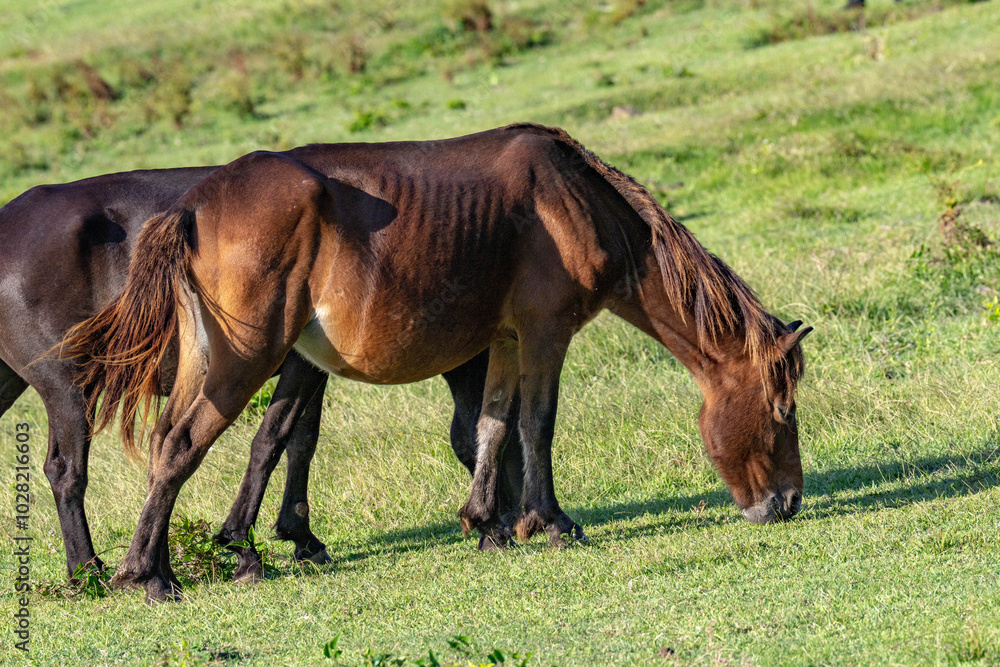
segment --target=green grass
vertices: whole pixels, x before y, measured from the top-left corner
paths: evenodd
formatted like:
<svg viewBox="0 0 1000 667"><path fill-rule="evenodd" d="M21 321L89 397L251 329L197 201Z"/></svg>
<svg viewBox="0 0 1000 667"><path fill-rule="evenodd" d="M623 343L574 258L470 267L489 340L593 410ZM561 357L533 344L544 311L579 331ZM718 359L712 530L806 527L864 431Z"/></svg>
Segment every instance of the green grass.
<svg viewBox="0 0 1000 667"><path fill-rule="evenodd" d="M241 3L162 0L137 5L82 1L7 5L0 14L0 198L7 200L32 185L126 169L226 162L254 148L283 148L308 142L440 138L526 119L563 126L590 148L647 184L706 245L733 265L778 316L817 327L804 344L808 368L798 396L806 490L803 513L789 524L761 528L744 522L704 453L697 429L698 387L664 349L609 315L600 317L575 340L564 370L555 447L557 491L566 510L586 527L592 544L554 552L538 541L500 554L481 554L460 533L456 516L469 482L446 442L451 402L441 379L393 389L332 380L312 480L313 529L327 544L334 564L306 571L290 562L291 546L267 540L278 576L256 586L236 586L197 568L183 604L147 608L138 594L60 596L64 556L54 506L43 476L45 413L32 392L0 420L1 451L12 458L15 422L33 426L33 580L54 584L33 599L32 661L38 664L332 664L322 649L335 636L344 664L370 664L378 656L465 661L447 640L468 636L473 661L493 652L532 654L529 664L997 664L1000 660L1000 385L998 316L1000 221L1000 16L994 3L870 0L870 28L858 31L837 18L842 1L800 2L707 0L594 3L493 2L493 30L464 32L455 16L472 3L436 2ZM111 565L121 558L145 495L145 470L127 463L113 435L101 435L93 447L88 510L97 545ZM250 415L226 433L182 493L174 517L219 525L235 493L258 417ZM985 249L939 232L940 214L960 203L960 224L993 240ZM9 546L3 547L0 617L14 609ZM281 466L262 507L259 540L280 505ZM117 93L113 100L89 93L81 58ZM0 506L4 535L12 524L13 491ZM641 114L612 120L611 108L628 104ZM5 630L0 660L19 659Z"/></svg>

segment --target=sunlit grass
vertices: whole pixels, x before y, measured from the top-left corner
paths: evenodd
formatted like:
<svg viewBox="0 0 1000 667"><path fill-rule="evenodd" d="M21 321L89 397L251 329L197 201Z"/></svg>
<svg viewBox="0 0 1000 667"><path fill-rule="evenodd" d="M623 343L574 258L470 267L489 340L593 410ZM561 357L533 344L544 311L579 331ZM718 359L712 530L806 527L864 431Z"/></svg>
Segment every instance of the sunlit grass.
<svg viewBox="0 0 1000 667"><path fill-rule="evenodd" d="M448 447L450 400L442 379L401 387L373 387L332 379L310 486L313 529L327 544L334 564L313 572L292 564L290 545L272 542L279 577L249 588L218 581L189 587L183 604L148 608L136 593L96 599L35 598L31 657L36 663L125 664L317 664L324 646L336 635L346 664L362 664L364 651L457 660L445 640L468 635L478 658L493 650L534 653L530 664L993 664L1000 659L1000 431L1000 329L983 303L1000 290L997 254L947 254L938 225L942 181L956 182L964 221L1000 244L1000 184L996 151L1000 134L1000 17L991 3L962 4L926 14L924 1L868 3L899 17L877 30L845 32L750 48L753 38L806 10L805 3L647 2L629 17L627 4L492 2L497 13L552 32L551 41L501 56L468 36L443 34L443 3L343 3L340 13L319 2L288 8L268 3L212 6L161 0L138 9L84 2L68 4L30 35L14 32L30 8L8 13L0 27L4 90L14 110L0 122L0 192L8 198L34 184L133 168L224 162L255 148L284 148L308 142L439 138L526 119L562 125L591 149L634 175L757 289L773 313L817 327L804 344L808 368L798 396L806 490L802 516L787 524L762 528L744 522L705 455L697 429L698 388L664 349L612 316L601 316L575 340L564 370L555 446L556 486L562 505L587 528L592 544L555 553L538 541L498 554L479 554L461 535L456 517L469 481ZM127 462L114 436L101 435L92 451L87 509L98 547L112 566L121 558L145 496L145 470ZM246 463L255 422L243 419L220 440L181 494L176 514L219 524L225 517ZM64 561L56 514L41 468L46 420L39 398L29 391L0 422L0 440L12 441L14 422L29 421L34 435L33 579L62 582ZM126 94L104 108L54 104L54 120L30 125L19 120L30 80L82 56ZM140 86L125 89L123 60L152 61L149 43L194 73L191 106L179 126L143 105L177 103ZM255 110L240 112L241 80L231 79L233 49L296 33L306 38L307 70L296 80L284 50L247 55ZM350 74L339 51L350 37L364 37L367 71ZM264 501L259 529L264 536L280 504L283 463ZM428 34L454 40L430 55L417 47ZM354 133L350 126L363 112L386 118ZM833 17L843 2L818 2L817 11ZM634 106L640 114L612 120L618 105ZM14 604L9 584L0 597L2 616ZM9 532L10 502L0 505L0 525ZM874 38L884 40L879 59L871 57Z"/></svg>

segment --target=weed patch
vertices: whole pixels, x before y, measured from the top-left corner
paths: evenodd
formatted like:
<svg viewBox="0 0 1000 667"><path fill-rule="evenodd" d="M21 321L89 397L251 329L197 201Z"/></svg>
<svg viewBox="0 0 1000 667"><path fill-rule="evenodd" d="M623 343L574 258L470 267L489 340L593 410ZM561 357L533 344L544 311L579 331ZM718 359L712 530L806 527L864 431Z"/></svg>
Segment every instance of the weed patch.
<svg viewBox="0 0 1000 667"><path fill-rule="evenodd" d="M1000 250L995 239L991 238L978 226L962 219L966 204L960 202L969 200L971 189L961 187L961 181L939 179L933 183L939 204L945 207L938 219L939 238L937 243L931 246L923 245L912 255L915 276L919 279L936 284L942 294L963 303L982 302L982 296L996 295L1000 286L1000 278L997 274L997 268L1000 264Z"/></svg>
<svg viewBox="0 0 1000 667"><path fill-rule="evenodd" d="M532 653L516 652L505 652L497 647L485 654L476 651L468 636L458 635L444 641L448 648L439 648L438 653L432 648L426 648L426 652L423 656L414 658L369 648L361 654L361 664L370 667L495 667L501 665L505 667L527 667L532 657ZM345 651L339 645L341 635L338 635L321 647L323 656L337 665L350 665L359 663L344 660Z"/></svg>
<svg viewBox="0 0 1000 667"><path fill-rule="evenodd" d="M268 545L258 539L254 527L250 528L248 537L245 541L224 545L218 544L214 539L211 524L203 519L195 520L181 515L172 523L168 542L175 573L184 585L216 583L231 580L237 565L236 555L228 549L232 547L255 548L260 555L265 574L273 576L278 572L272 564L275 557Z"/></svg>
<svg viewBox="0 0 1000 667"><path fill-rule="evenodd" d="M871 28L881 28L901 22L912 20L940 11L948 5L965 4L971 0L928 0L917 4L869 5L850 12L839 7L820 10L813 4L783 12L776 12L772 17L769 24L755 29L745 41L746 48L752 49L785 42L838 33L865 31ZM879 42L877 37L866 45L870 57L876 60L881 59L884 48L884 38Z"/></svg>
<svg viewBox="0 0 1000 667"><path fill-rule="evenodd" d="M52 598L71 599L75 598L92 599L102 599L110 594L110 582L113 571L109 569L101 570L91 564L81 564L74 573L70 583L58 583L45 580L33 584L33 592L44 598Z"/></svg>

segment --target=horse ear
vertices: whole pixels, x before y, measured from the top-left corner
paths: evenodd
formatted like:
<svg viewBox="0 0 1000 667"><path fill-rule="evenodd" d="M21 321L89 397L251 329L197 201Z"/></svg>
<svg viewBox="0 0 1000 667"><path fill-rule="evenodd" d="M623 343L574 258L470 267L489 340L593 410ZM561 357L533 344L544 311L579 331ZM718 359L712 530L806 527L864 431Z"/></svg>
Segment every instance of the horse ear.
<svg viewBox="0 0 1000 667"><path fill-rule="evenodd" d="M800 341L814 329L810 326L800 330L797 328L802 324L799 320L788 325L787 332L778 338L778 343L782 351L786 356Z"/></svg>
<svg viewBox="0 0 1000 667"><path fill-rule="evenodd" d="M801 326L802 322L800 319L795 321L791 322L786 325L786 329L789 333L794 332Z"/></svg>

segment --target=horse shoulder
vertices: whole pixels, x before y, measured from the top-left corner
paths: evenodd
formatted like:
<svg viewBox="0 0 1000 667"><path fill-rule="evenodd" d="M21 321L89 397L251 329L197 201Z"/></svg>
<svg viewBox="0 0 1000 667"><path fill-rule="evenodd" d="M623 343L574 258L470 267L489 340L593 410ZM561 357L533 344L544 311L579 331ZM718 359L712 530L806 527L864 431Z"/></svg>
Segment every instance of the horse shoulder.
<svg viewBox="0 0 1000 667"><path fill-rule="evenodd" d="M592 170L585 170L565 152L566 148L554 137L525 132L516 139L511 149L515 156L512 161L521 166L517 185L530 201L529 209L534 213L540 223L539 231L544 230L540 242L554 244L564 269L575 282L590 291L599 290L609 267L609 254L602 244L597 227L599 223L595 216L598 209L592 196L593 185L589 180L599 176Z"/></svg>

